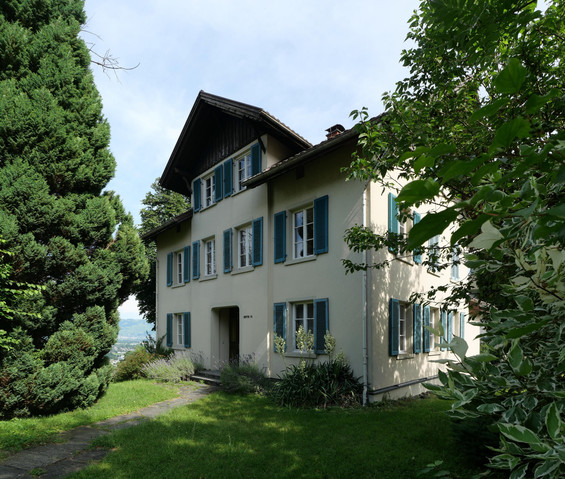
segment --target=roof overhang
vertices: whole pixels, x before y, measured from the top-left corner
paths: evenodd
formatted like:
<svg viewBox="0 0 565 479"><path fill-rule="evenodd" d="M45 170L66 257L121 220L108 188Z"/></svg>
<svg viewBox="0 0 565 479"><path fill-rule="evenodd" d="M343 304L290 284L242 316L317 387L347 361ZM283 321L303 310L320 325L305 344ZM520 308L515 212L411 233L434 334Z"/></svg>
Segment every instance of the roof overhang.
<svg viewBox="0 0 565 479"><path fill-rule="evenodd" d="M357 144L359 133L353 128L330 139L324 141L319 144L275 164L269 168L243 182L243 186L250 188L254 188L290 171L291 170L323 155L326 155L336 150L347 147L355 148Z"/></svg>
<svg viewBox="0 0 565 479"><path fill-rule="evenodd" d="M157 237L159 235L164 232L177 227L182 223L188 221L192 218L193 214L193 209L191 208L185 212L170 219L158 226L150 230L146 234L141 235L141 239L145 241L154 241Z"/></svg>

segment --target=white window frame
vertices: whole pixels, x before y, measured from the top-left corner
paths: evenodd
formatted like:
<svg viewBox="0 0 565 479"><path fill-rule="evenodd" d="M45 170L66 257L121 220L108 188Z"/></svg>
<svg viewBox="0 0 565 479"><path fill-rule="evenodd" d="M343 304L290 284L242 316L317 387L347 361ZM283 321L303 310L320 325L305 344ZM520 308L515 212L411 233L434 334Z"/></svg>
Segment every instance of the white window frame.
<svg viewBox="0 0 565 479"><path fill-rule="evenodd" d="M215 190L216 186L215 183L215 174L212 173L202 179L203 186L202 191L203 196L202 200L202 204L204 208L212 206L215 202Z"/></svg>
<svg viewBox="0 0 565 479"><path fill-rule="evenodd" d="M297 345L297 332L301 324L305 331L309 330L314 333L314 301L302 301L298 302L292 303L292 317L293 339L293 347L295 351L299 351ZM300 316L297 315L299 310L303 311ZM309 315L311 311L311 317Z"/></svg>
<svg viewBox="0 0 565 479"><path fill-rule="evenodd" d="M451 279L457 282L460 278L460 260L459 249L457 245L452 248L451 269Z"/></svg>
<svg viewBox="0 0 565 479"><path fill-rule="evenodd" d="M408 350L408 322L409 304L403 303L399 303L399 312L398 331L399 337L398 346L398 350L400 354L406 354Z"/></svg>
<svg viewBox="0 0 565 479"><path fill-rule="evenodd" d="M251 152L250 150L245 153L234 160L234 172L233 170L234 178L233 184L234 186L234 192L238 193L237 192L245 190L245 187L240 184L252 176L252 161Z"/></svg>
<svg viewBox="0 0 565 479"><path fill-rule="evenodd" d="M174 253L174 267L175 285L180 285L184 284L183 274L184 256L184 250L179 250Z"/></svg>
<svg viewBox="0 0 565 479"><path fill-rule="evenodd" d="M174 323L176 330L176 342L175 342L177 346L184 346L184 329L183 314L181 313L175 313L174 316Z"/></svg>
<svg viewBox="0 0 565 479"><path fill-rule="evenodd" d="M206 276L212 276L216 274L216 257L215 238L210 238L212 239L204 240L204 245L205 267L204 271Z"/></svg>
<svg viewBox="0 0 565 479"><path fill-rule="evenodd" d="M293 259L300 259L314 256L314 208L312 204L300 209L292 212L292 245ZM301 215L303 219L301 225L297 225L297 218ZM308 215L310 211L311 221L308 221ZM299 234L301 235L301 240L296 240ZM307 251L310 246L310 252Z"/></svg>
<svg viewBox="0 0 565 479"><path fill-rule="evenodd" d="M238 264L238 268L244 268L252 266L252 251L253 246L252 233L252 227L250 224L239 228L237 231L237 248Z"/></svg>

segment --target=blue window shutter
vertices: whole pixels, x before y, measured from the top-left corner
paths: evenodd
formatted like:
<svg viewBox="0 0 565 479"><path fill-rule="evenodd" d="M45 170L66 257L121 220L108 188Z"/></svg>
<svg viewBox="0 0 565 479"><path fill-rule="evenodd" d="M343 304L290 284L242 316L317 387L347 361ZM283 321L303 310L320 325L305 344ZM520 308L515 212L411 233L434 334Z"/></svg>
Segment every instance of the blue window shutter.
<svg viewBox="0 0 565 479"><path fill-rule="evenodd" d="M184 332L183 330L184 340L184 347L186 348L190 348L191 346L191 316L190 312L184 312L183 315L183 324Z"/></svg>
<svg viewBox="0 0 565 479"><path fill-rule="evenodd" d="M424 306L423 311L423 324L424 328L423 333L423 352L430 352L430 331L425 328L430 326L430 306Z"/></svg>
<svg viewBox="0 0 565 479"><path fill-rule="evenodd" d="M314 252L316 254L328 253L328 195L315 199L314 202Z"/></svg>
<svg viewBox="0 0 565 479"><path fill-rule="evenodd" d="M262 265L263 261L263 217L256 219L252 222L252 262L253 266L258 266Z"/></svg>
<svg viewBox="0 0 565 479"><path fill-rule="evenodd" d="M200 245L199 241L195 241L192 245L192 252L193 256L192 267L192 278L194 279L198 279L200 275Z"/></svg>
<svg viewBox="0 0 565 479"><path fill-rule="evenodd" d="M443 329L443 335L441 339L441 343L445 344L447 340L447 313L444 309L441 312L441 325ZM443 351L447 348L443 347L439 348Z"/></svg>
<svg viewBox="0 0 565 479"><path fill-rule="evenodd" d="M286 303L274 303L274 324L273 331L277 336L282 337L286 342ZM274 344L274 350L276 353L276 347Z"/></svg>
<svg viewBox="0 0 565 479"><path fill-rule="evenodd" d="M275 214L274 217L274 263L280 263L285 262L286 258L286 211L282 211Z"/></svg>
<svg viewBox="0 0 565 479"><path fill-rule="evenodd" d="M421 306L416 303L413 306L413 353L422 353L422 317Z"/></svg>
<svg viewBox="0 0 565 479"><path fill-rule="evenodd" d="M463 340L465 336L465 313L460 313L460 336Z"/></svg>
<svg viewBox="0 0 565 479"><path fill-rule="evenodd" d="M233 159L228 159L224 164L224 171L223 175L224 183L224 197L232 195L233 191Z"/></svg>
<svg viewBox="0 0 565 479"><path fill-rule="evenodd" d="M416 248L413 253L413 259L415 263L420 264L421 264L422 261L421 256L421 250L418 248ZM414 212L413 217L413 224L415 225L419 223L421 219L421 217L419 213L418 212Z"/></svg>
<svg viewBox="0 0 565 479"><path fill-rule="evenodd" d="M190 246L185 246L184 248L183 259L183 281L186 283L190 281Z"/></svg>
<svg viewBox="0 0 565 479"><path fill-rule="evenodd" d="M166 275L166 280L167 286L171 286L173 282L173 253L171 252L167 254Z"/></svg>
<svg viewBox="0 0 565 479"><path fill-rule="evenodd" d="M325 335L329 328L329 317L328 298L323 299L314 300L314 327L315 349L316 354L325 354Z"/></svg>
<svg viewBox="0 0 565 479"><path fill-rule="evenodd" d="M391 298L389 305L389 356L397 356L399 353L399 301L395 299Z"/></svg>
<svg viewBox="0 0 565 479"><path fill-rule="evenodd" d="M397 236L399 234L398 213L398 206L395 200L396 196L389 192L388 197L388 232L392 234ZM396 254L398 249L389 247L389 251Z"/></svg>
<svg viewBox="0 0 565 479"><path fill-rule="evenodd" d="M224 269L224 273L228 273L232 271L232 228L223 231L223 241Z"/></svg>
<svg viewBox="0 0 565 479"><path fill-rule="evenodd" d="M166 317L166 343L167 347L172 347L173 343L173 315L172 313L168 313Z"/></svg>
<svg viewBox="0 0 565 479"><path fill-rule="evenodd" d="M215 168L214 177L215 175L215 195L214 199L216 203L223 199L223 188L224 184L223 177L223 165L220 165Z"/></svg>
<svg viewBox="0 0 565 479"><path fill-rule="evenodd" d="M193 185L193 189L194 203L193 208L194 212L196 212L200 211L201 207L201 180L202 179L198 178L194 180Z"/></svg>
<svg viewBox="0 0 565 479"><path fill-rule="evenodd" d="M258 142L251 146L251 167L252 171L251 172L252 176L253 176L261 172L261 148Z"/></svg>

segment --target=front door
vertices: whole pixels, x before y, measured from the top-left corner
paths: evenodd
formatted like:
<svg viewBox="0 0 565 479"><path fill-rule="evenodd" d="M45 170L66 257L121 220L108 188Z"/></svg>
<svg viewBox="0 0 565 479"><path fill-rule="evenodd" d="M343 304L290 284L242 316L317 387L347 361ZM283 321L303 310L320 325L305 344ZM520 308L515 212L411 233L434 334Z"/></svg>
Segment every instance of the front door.
<svg viewBox="0 0 565 479"><path fill-rule="evenodd" d="M234 361L238 361L239 357L239 308L235 307L229 308L229 358L230 362Z"/></svg>

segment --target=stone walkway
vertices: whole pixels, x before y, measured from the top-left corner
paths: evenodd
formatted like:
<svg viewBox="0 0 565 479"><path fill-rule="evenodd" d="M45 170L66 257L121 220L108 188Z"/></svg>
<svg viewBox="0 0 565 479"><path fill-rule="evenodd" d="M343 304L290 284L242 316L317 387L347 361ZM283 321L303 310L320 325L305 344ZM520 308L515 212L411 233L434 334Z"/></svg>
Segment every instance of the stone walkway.
<svg viewBox="0 0 565 479"><path fill-rule="evenodd" d="M29 478L35 478L48 479L59 478L84 468L91 462L103 459L110 451L103 449L90 449L90 443L96 438L116 430L135 426L141 422L155 417L177 407L191 403L207 395L218 388L205 385L196 386L184 386L180 388L180 396L176 398L151 405L134 412L118 416L87 426L83 426L61 433L57 439L58 442L30 448L12 455L0 463L0 479ZM37 475L32 475L32 471Z"/></svg>

